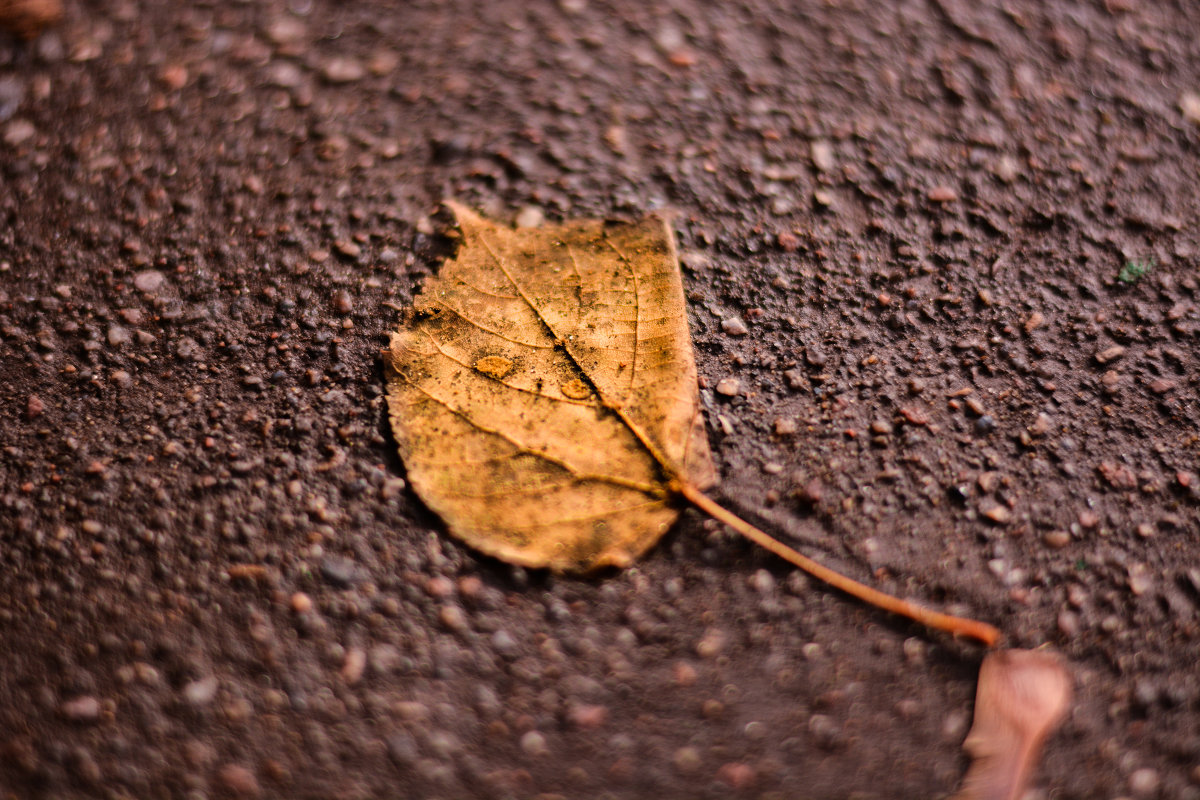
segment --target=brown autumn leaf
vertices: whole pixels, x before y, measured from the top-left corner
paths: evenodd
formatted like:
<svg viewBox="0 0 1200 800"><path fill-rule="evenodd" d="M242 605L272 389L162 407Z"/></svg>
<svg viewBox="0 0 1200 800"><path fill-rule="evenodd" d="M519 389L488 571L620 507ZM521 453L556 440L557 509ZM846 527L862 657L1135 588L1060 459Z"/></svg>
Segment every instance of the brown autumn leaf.
<svg viewBox="0 0 1200 800"><path fill-rule="evenodd" d="M1067 710L1071 695L1071 677L1062 660L1053 653L1042 651L1009 650L989 653L982 663L978 681L974 722L963 746L973 759L962 788L953 800L1019 800L1024 794L1044 740L1060 723Z"/></svg>
<svg viewBox="0 0 1200 800"><path fill-rule="evenodd" d="M827 569L732 514L703 494L716 481L702 420L681 279L672 230L666 221L654 216L633 224L586 220L533 229L512 229L489 221L452 202L463 238L458 252L425 287L385 353L390 419L411 483L422 500L445 521L451 533L481 551L517 564L578 572L630 564L663 535L688 503L818 578L869 603L934 627L994 644L999 634L991 625L941 614L890 596Z"/></svg>
<svg viewBox="0 0 1200 800"><path fill-rule="evenodd" d="M713 484L714 473L698 403L696 379L673 240L663 220L653 218L627 226L587 220L550 228L514 230L488 222L464 207L452 205L464 238L456 258L447 262L415 301L413 322L392 335L388 398L392 424L414 488L426 504L444 519L452 533L483 552L523 565L575 571L630 564L667 531L681 510L666 487L671 477L682 476L700 488Z"/></svg>

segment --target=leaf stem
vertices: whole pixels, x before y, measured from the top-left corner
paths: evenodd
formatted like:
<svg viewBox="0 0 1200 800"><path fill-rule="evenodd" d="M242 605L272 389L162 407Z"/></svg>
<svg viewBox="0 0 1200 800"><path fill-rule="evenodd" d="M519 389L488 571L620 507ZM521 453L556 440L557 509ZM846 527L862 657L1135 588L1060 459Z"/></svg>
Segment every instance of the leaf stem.
<svg viewBox="0 0 1200 800"><path fill-rule="evenodd" d="M890 595L856 581L814 561L743 520L714 501L686 480L679 480L676 488L680 495L698 509L732 528L755 543L829 585L880 609L911 619L930 628L974 639L990 647L1000 639L1000 631L987 623L937 612L914 603Z"/></svg>

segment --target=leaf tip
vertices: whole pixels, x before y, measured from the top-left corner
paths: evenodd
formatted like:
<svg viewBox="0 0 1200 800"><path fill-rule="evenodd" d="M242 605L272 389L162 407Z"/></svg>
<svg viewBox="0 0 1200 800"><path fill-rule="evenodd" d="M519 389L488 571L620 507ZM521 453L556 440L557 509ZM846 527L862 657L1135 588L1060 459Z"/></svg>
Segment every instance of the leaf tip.
<svg viewBox="0 0 1200 800"><path fill-rule="evenodd" d="M445 199L441 204L453 214L455 221L465 238L470 238L474 232L488 225L485 219L467 206L453 199Z"/></svg>

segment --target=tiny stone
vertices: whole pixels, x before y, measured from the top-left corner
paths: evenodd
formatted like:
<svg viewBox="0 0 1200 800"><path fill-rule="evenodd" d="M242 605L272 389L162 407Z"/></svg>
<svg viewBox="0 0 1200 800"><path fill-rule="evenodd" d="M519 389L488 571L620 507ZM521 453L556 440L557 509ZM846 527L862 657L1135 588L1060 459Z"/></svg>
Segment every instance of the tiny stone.
<svg viewBox="0 0 1200 800"><path fill-rule="evenodd" d="M590 730L602 727L607 721L609 713L608 709L603 705L585 704L572 707L568 713L568 719L575 728L583 730Z"/></svg>
<svg viewBox="0 0 1200 800"><path fill-rule="evenodd" d="M165 280L164 274L156 270L148 270L136 274L133 279L134 286L140 291L148 294L156 292L162 285Z"/></svg>
<svg viewBox="0 0 1200 800"><path fill-rule="evenodd" d="M339 240L334 243L334 250L345 258L352 259L357 259L361 254L361 247L353 241L343 240Z"/></svg>
<svg viewBox="0 0 1200 800"><path fill-rule="evenodd" d="M107 339L110 346L115 347L120 347L129 343L131 339L131 335L127 328L116 325L111 325L107 332Z"/></svg>
<svg viewBox="0 0 1200 800"><path fill-rule="evenodd" d="M366 652L361 648L355 647L347 650L341 671L341 677L347 685L355 685L362 677L365 670L366 662Z"/></svg>
<svg viewBox="0 0 1200 800"><path fill-rule="evenodd" d="M706 659L714 658L724 650L727 638L723 631L714 628L710 628L696 646L696 651L699 656Z"/></svg>
<svg viewBox="0 0 1200 800"><path fill-rule="evenodd" d="M685 774L694 772L702 766L703 760L698 750L694 747L681 747L675 751L672 757L672 763L676 770Z"/></svg>
<svg viewBox="0 0 1200 800"><path fill-rule="evenodd" d="M1146 565L1138 563L1131 565L1128 569L1128 584L1131 592L1136 596L1140 596L1146 593L1154 584L1153 576Z"/></svg>
<svg viewBox="0 0 1200 800"><path fill-rule="evenodd" d="M258 797L261 791L257 778L251 770L238 764L226 764L220 769L219 774L221 783L236 796L243 797Z"/></svg>
<svg viewBox="0 0 1200 800"><path fill-rule="evenodd" d="M736 378L728 377L719 381L715 388L715 390L718 394L729 397L737 396L740 392L740 381Z"/></svg>
<svg viewBox="0 0 1200 800"><path fill-rule="evenodd" d="M1061 530L1054 530L1048 532L1043 535L1043 541L1045 545L1053 549L1060 549L1066 546L1070 541L1070 536L1068 532Z"/></svg>
<svg viewBox="0 0 1200 800"><path fill-rule="evenodd" d="M336 312L340 314L348 314L352 312L354 306L352 297L346 290L339 290L334 294L333 301L333 305Z"/></svg>
<svg viewBox="0 0 1200 800"><path fill-rule="evenodd" d="M1183 117L1190 122L1200 124L1200 93L1192 92L1188 91L1183 93L1180 97L1178 105Z"/></svg>
<svg viewBox="0 0 1200 800"><path fill-rule="evenodd" d="M214 675L186 684L183 689L183 694L188 703L194 706L204 706L211 702L216 696L219 686L219 681Z"/></svg>
<svg viewBox="0 0 1200 800"><path fill-rule="evenodd" d="M1152 538L1155 534L1155 528L1151 525L1146 523L1137 524L1135 531L1138 536L1143 539Z"/></svg>
<svg viewBox="0 0 1200 800"><path fill-rule="evenodd" d="M76 721L92 721L99 718L101 711L101 704L94 696L83 696L61 703L60 712L68 719Z"/></svg>
<svg viewBox="0 0 1200 800"><path fill-rule="evenodd" d="M441 607L439 611L439 620L448 629L459 632L463 631L467 629L467 620L465 614L459 606L452 604L448 604Z"/></svg>
<svg viewBox="0 0 1200 800"><path fill-rule="evenodd" d="M1079 513L1078 517L1078 521L1081 527L1085 529L1092 529L1098 526L1100 522L1100 518L1094 511L1086 510Z"/></svg>
<svg viewBox="0 0 1200 800"><path fill-rule="evenodd" d="M755 769L748 764L737 762L732 762L721 765L717 772L717 779L735 790L743 790L753 785L758 778Z"/></svg>
<svg viewBox="0 0 1200 800"><path fill-rule="evenodd" d="M1048 415L1044 413L1039 413L1032 424L1027 429L1032 436L1039 437L1046 435L1050 430L1053 424L1053 419Z"/></svg>
<svg viewBox="0 0 1200 800"><path fill-rule="evenodd" d="M455 589L454 582L448 577L442 575L438 575L427 579L424 587L427 594L432 597L439 598L445 598L453 594Z"/></svg>
<svg viewBox="0 0 1200 800"><path fill-rule="evenodd" d="M774 576L768 571L764 569L759 569L750 577L749 582L750 587L760 594L767 594L774 591L776 587L776 582Z"/></svg>
<svg viewBox="0 0 1200 800"><path fill-rule="evenodd" d="M313 607L313 601L307 594L300 592L295 592L290 599L290 606L295 613L302 614L308 613Z"/></svg>
<svg viewBox="0 0 1200 800"><path fill-rule="evenodd" d="M45 408L44 402L36 395L30 395L27 397L25 415L27 419L33 419L42 414Z"/></svg>
<svg viewBox="0 0 1200 800"><path fill-rule="evenodd" d="M1034 311L1026 319L1023 326L1026 333L1031 333L1035 330L1043 325L1045 321L1045 317L1040 312Z"/></svg>
<svg viewBox="0 0 1200 800"><path fill-rule="evenodd" d="M1104 365L1121 358L1125 352L1125 347L1118 345L1114 345L1096 353L1095 357L1098 363Z"/></svg>
<svg viewBox="0 0 1200 800"><path fill-rule="evenodd" d="M795 434L798 429L797 423L794 419L781 417L774 420L774 431L777 436L790 436Z"/></svg>
<svg viewBox="0 0 1200 800"><path fill-rule="evenodd" d="M406 489L406 482L403 478L393 477L385 480L380 490L380 498L385 501L389 501L399 496Z"/></svg>
<svg viewBox="0 0 1200 800"><path fill-rule="evenodd" d="M1144 800L1155 797L1159 792L1161 785L1161 780L1157 771L1151 768L1144 768L1134 771L1129 777L1129 788L1132 795L1139 800Z"/></svg>
<svg viewBox="0 0 1200 800"><path fill-rule="evenodd" d="M743 336L747 335L749 331L747 326L740 316L733 316L723 320L721 324L722 330L726 333L732 336Z"/></svg>
<svg viewBox="0 0 1200 800"><path fill-rule="evenodd" d="M941 185L931 189L928 194L928 198L932 201L942 203L951 202L957 200L958 196L956 190L949 186Z"/></svg>
<svg viewBox="0 0 1200 800"><path fill-rule="evenodd" d="M367 74L364 66L356 59L336 57L329 60L322 68L322 75L327 82L334 84L342 84L351 83L362 79Z"/></svg>
<svg viewBox="0 0 1200 800"><path fill-rule="evenodd" d="M813 164L819 171L828 173L832 171L836 165L832 146L827 140L815 140L811 146L811 156Z"/></svg>
<svg viewBox="0 0 1200 800"><path fill-rule="evenodd" d="M1012 517L1011 511L1007 508L1001 505L995 504L991 504L982 508L980 512L982 516L997 524L1006 524L1011 521Z"/></svg>
<svg viewBox="0 0 1200 800"><path fill-rule="evenodd" d="M494 650L502 656L506 658L515 658L518 654L518 646L516 640L504 629L496 630L491 639L491 644Z"/></svg>
<svg viewBox="0 0 1200 800"><path fill-rule="evenodd" d="M14 119L6 128L3 138L5 143L14 147L21 145L36 135L36 128L32 123L24 119Z"/></svg>
<svg viewBox="0 0 1200 800"><path fill-rule="evenodd" d="M982 435L987 435L991 433L995 430L997 423L991 415L985 414L975 421L974 427L977 434Z"/></svg>
<svg viewBox="0 0 1200 800"><path fill-rule="evenodd" d="M516 217L515 222L517 228L536 228L542 225L545 219L543 210L537 206L527 205L522 208L518 213Z"/></svg>
<svg viewBox="0 0 1200 800"><path fill-rule="evenodd" d="M531 730L522 735L520 742L521 749L528 755L537 757L546 755L548 751L547 743L545 738L542 734L535 730Z"/></svg>
<svg viewBox="0 0 1200 800"><path fill-rule="evenodd" d="M686 662L680 661L675 664L672 671L675 682L681 686L690 686L694 684L698 678L698 672L693 666Z"/></svg>
<svg viewBox="0 0 1200 800"><path fill-rule="evenodd" d="M359 575L356 564L348 559L333 557L325 557L320 564L320 573L328 582L336 586L345 588L353 584Z"/></svg>

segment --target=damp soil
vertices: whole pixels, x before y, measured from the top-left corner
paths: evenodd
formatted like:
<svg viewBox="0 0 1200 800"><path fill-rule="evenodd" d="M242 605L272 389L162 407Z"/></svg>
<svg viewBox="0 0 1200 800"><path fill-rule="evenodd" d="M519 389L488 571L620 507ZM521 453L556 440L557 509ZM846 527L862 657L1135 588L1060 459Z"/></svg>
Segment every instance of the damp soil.
<svg viewBox="0 0 1200 800"><path fill-rule="evenodd" d="M1072 663L1077 698L1034 778L1044 797L1200 798L1200 543L1197 539L1200 101L1200 10L1187 4L934 0L827 3L585 0L378 4L316 0L175 3L67 2L63 21L31 42L0 34L0 791L4 797L925 798L950 795L960 781L980 649L890 618L801 578L782 563L691 511L635 568L583 580L512 568L458 545L409 490L385 421L380 348L416 289L452 247L438 203L449 197L508 221L674 212L710 437L726 503L822 561L890 592L999 625L1012 647L1056 649Z"/></svg>

